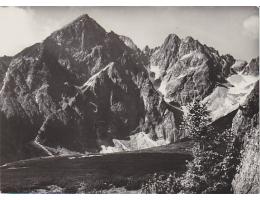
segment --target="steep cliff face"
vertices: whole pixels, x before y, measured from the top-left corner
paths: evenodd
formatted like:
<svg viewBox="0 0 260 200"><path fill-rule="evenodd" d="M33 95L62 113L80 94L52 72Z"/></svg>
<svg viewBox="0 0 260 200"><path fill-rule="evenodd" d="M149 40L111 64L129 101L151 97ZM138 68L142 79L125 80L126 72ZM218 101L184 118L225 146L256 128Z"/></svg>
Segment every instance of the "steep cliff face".
<svg viewBox="0 0 260 200"><path fill-rule="evenodd" d="M173 113L169 113L165 103L155 89L150 81L142 59L139 53L125 45L118 35L112 32L108 33L92 19L88 15L83 15L70 24L53 33L41 43L29 47L13 57L5 76L0 94L1 120L7 122L1 127L1 145L1 158L1 162L6 162L36 155L36 149L31 149L38 145L37 149L43 145L47 147L48 152L57 153L57 149L64 148L73 151L78 151L83 153L87 151L100 151L102 146L113 146L113 139L126 139L129 135L143 131L154 140L158 139L169 140L176 131ZM165 120L169 120L171 118L171 128L166 127ZM33 142L33 147L29 144Z"/></svg>
<svg viewBox="0 0 260 200"><path fill-rule="evenodd" d="M239 169L239 173L237 174L236 174L235 178L232 183L234 193L240 193L245 194L249 193L258 194L260 193L260 163L260 151L259 146L260 144L259 127L258 125L256 128L252 128L249 133L248 133L244 139L245 141L245 146L242 155L241 165Z"/></svg>
<svg viewBox="0 0 260 200"><path fill-rule="evenodd" d="M260 145L259 122L259 82L257 82L253 90L248 97L244 105L240 109L233 120L232 128L237 135L238 147L241 151L241 162L238 171L233 180L232 185L234 193L259 193L260 191Z"/></svg>
<svg viewBox="0 0 260 200"><path fill-rule="evenodd" d="M55 148L60 145L71 150L75 150L80 152L91 151L99 151L101 146L113 146L113 139L126 139L129 135L140 132L148 133L155 141L159 138L166 140L174 135L175 127L174 119L171 123L173 127L165 131L167 136L161 134L161 131L164 130L166 125L161 125L161 121L168 119L163 116L161 98L153 88L146 71L143 67L133 63L131 56L125 55L118 61L110 63L102 70L89 79L86 83L81 86L74 97L62 101L62 109L47 118L40 130L38 137L39 141L46 146ZM64 142L58 138L63 138Z"/></svg>
<svg viewBox="0 0 260 200"><path fill-rule="evenodd" d="M13 57L6 56L2 56L4 57L0 57L0 88L2 88L3 82L4 76L5 78L5 72L6 74L9 65L12 58Z"/></svg>
<svg viewBox="0 0 260 200"><path fill-rule="evenodd" d="M194 97L199 96L203 99L211 93L216 85L220 83L226 83L225 78L231 74L235 73L231 67L235 62L235 59L230 55L220 56L218 52L214 49L201 44L198 40L194 40L191 36L181 40L176 34L170 34L165 40L162 46L153 52L150 59L150 70L155 72L155 79L159 79L161 83L158 89L166 98L169 101L176 101L183 105L193 100Z"/></svg>
<svg viewBox="0 0 260 200"><path fill-rule="evenodd" d="M94 20L87 15L83 15L71 23L59 30L55 32L44 41L44 45L48 48L48 53L53 56L61 66L65 68L75 76L75 80L78 85L80 85L87 81L90 77L105 67L109 63L115 60L119 57L123 55L124 51L131 51L118 36L113 32L108 33Z"/></svg>
<svg viewBox="0 0 260 200"><path fill-rule="evenodd" d="M258 76L259 74L259 57L252 59L244 68L243 72L242 73L247 75Z"/></svg>
<svg viewBox="0 0 260 200"><path fill-rule="evenodd" d="M235 62L231 67L232 69L238 72L242 72L242 71L248 63L246 61L242 60L236 60Z"/></svg>
<svg viewBox="0 0 260 200"><path fill-rule="evenodd" d="M139 50L137 46L133 41L132 39L126 36L120 35L119 34L119 38L123 41L125 45L129 47L131 49L135 51L138 51Z"/></svg>
<svg viewBox="0 0 260 200"><path fill-rule="evenodd" d="M181 41L179 37L178 36L174 34L170 34L165 40L161 47L159 48L155 51L153 53L150 60L151 66L157 66L157 68L159 68L154 70L158 70L158 76L157 74L158 77L163 76L167 69L174 64L177 60L178 52Z"/></svg>

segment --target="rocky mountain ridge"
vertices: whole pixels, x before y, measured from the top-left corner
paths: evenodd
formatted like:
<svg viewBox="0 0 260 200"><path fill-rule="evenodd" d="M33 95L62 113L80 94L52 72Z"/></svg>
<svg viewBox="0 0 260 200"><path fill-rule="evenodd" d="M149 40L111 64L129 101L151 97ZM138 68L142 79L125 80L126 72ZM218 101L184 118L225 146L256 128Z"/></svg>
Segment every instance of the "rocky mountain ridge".
<svg viewBox="0 0 260 200"><path fill-rule="evenodd" d="M150 58L151 71L153 71L158 74L156 78L160 80L160 85L158 89L169 101L176 101L181 104L185 104L192 101L196 96L201 96L202 99L209 95L218 84L225 84L227 77L235 73L235 71L230 67L235 63L235 59L230 55L225 55L221 56L215 49L202 44L197 40L196 40L191 37L187 37L184 39L180 39L176 34L170 34L165 40L163 44L153 52Z"/></svg>
<svg viewBox="0 0 260 200"><path fill-rule="evenodd" d="M36 146L43 147L54 154L60 154L57 149L64 149L81 152L96 152L101 150L101 146L114 145L111 139L116 138L121 139L138 132L143 131L155 140L161 139L170 142L174 139L176 132L176 126L174 114L168 111L166 104L154 88L149 79L147 71L142 64L142 60L137 53L124 44L118 35L113 32L108 33L91 18L87 15L83 15L63 28L53 33L42 42L27 48L12 58L5 76L0 94L1 120L5 122L1 128L1 151L1 163L38 155L35 150L31 150Z"/></svg>

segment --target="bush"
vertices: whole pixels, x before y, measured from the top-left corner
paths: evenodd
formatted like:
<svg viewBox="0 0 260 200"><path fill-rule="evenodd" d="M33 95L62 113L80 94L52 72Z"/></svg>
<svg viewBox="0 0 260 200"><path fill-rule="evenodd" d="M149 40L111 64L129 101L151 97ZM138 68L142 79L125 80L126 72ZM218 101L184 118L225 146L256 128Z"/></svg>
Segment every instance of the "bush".
<svg viewBox="0 0 260 200"><path fill-rule="evenodd" d="M147 182L142 185L142 193L149 193L164 194L177 193L180 191L181 187L180 182L180 178L177 178L175 173L167 175L162 175L164 174L158 175L155 173L152 178L150 178Z"/></svg>
<svg viewBox="0 0 260 200"><path fill-rule="evenodd" d="M80 183L78 188L77 193L102 193L102 190L104 190L112 188L114 186L109 182L111 181L101 180L96 180L96 181L91 183L83 182Z"/></svg>

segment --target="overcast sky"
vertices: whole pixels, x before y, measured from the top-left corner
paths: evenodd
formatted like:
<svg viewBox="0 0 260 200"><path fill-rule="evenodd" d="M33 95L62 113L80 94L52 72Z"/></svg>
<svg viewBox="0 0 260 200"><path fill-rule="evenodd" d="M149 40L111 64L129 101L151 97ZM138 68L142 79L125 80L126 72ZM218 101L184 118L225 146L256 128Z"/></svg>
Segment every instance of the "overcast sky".
<svg viewBox="0 0 260 200"><path fill-rule="evenodd" d="M147 44L152 47L161 45L168 34L173 33L178 35L182 38L190 36L209 46L213 46L222 54L228 53L239 59L243 59L248 61L259 54L258 46L259 42L259 16L257 7L25 7L0 7L0 56L5 55L14 55L24 48L37 42L41 42L45 38L52 32L70 22L81 14L86 13L95 20L108 31L112 30L118 34L129 36L141 49Z"/></svg>

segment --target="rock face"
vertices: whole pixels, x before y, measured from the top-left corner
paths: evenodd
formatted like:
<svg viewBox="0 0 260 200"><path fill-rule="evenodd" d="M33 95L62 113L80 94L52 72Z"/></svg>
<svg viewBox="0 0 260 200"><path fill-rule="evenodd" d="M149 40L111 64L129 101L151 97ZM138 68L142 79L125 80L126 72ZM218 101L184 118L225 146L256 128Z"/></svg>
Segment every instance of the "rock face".
<svg viewBox="0 0 260 200"><path fill-rule="evenodd" d="M3 80L5 76L5 72L6 73L10 62L12 58L13 57L6 56L2 56L4 57L0 57L0 88L2 88Z"/></svg>
<svg viewBox="0 0 260 200"><path fill-rule="evenodd" d="M245 103L240 109L233 120L233 124L232 127L237 135L240 150L242 151L241 156L241 161L238 173L236 174L232 184L233 189L234 193L259 193L260 191L260 145L259 122L259 82L257 82L253 90L247 99Z"/></svg>
<svg viewBox="0 0 260 200"><path fill-rule="evenodd" d="M259 57L252 59L249 64L245 66L243 72L241 73L248 75L259 76Z"/></svg>
<svg viewBox="0 0 260 200"><path fill-rule="evenodd" d="M245 61L235 59L230 55L219 55L218 51L211 47L204 45L191 37L187 37L184 39L180 39L176 34L170 34L161 46L152 50L147 47L143 50L143 54L149 57L149 65L148 69L150 78L156 90L161 93L167 102L177 102L182 106L184 106L195 98L199 98L207 105L208 109L211 113L211 117L213 121L227 115L237 109L244 101L253 88L255 82L259 79L258 74L259 76L259 58L253 59L249 64Z"/></svg>
<svg viewBox="0 0 260 200"><path fill-rule="evenodd" d="M177 60L178 52L181 41L179 37L178 36L174 34L170 34L165 40L161 47L159 48L156 51L155 50L151 56L150 63L153 66L158 66L159 70L159 76L163 76L167 69L174 64Z"/></svg>
<svg viewBox="0 0 260 200"><path fill-rule="evenodd" d="M109 146L113 146L112 138L122 139L127 137L132 133L143 131L160 137L159 132L154 130L163 119L160 108L160 97L153 88L146 72L143 67L137 65L133 61L131 57L123 56L119 61L111 63L91 78L77 90L75 89L76 96L68 97L62 101L62 109L51 115L46 119L41 128L38 137L39 141L46 146L53 147L60 145L68 149L81 152L90 151L98 151L101 145ZM167 132L172 134L172 129ZM57 138L63 138L63 140L57 140Z"/></svg>
<svg viewBox="0 0 260 200"><path fill-rule="evenodd" d="M242 72L245 67L248 63L246 61L240 60L236 60L236 61L231 67L232 69L238 72Z"/></svg>
<svg viewBox="0 0 260 200"><path fill-rule="evenodd" d="M198 41L190 37L181 40L176 34L170 34L165 40L162 46L155 50L150 59L151 70L158 74L157 78L161 80L160 86L158 89L166 98L169 101L176 101L183 105L193 100L194 97L199 96L203 99L211 93L216 85L220 83L226 83L225 78L236 72L230 67L235 63L235 59L230 55L220 56L218 52L214 49L205 45L203 45Z"/></svg>
<svg viewBox="0 0 260 200"><path fill-rule="evenodd" d="M119 35L119 38L123 41L125 45L129 47L131 49L135 51L138 51L139 50L137 46L133 41L131 38L121 35Z"/></svg>
<svg viewBox="0 0 260 200"><path fill-rule="evenodd" d="M61 153L56 150L62 148L83 153L100 151L102 145L108 146L113 145L112 138L123 139L134 133L143 132L154 140L162 139L169 141L177 139L176 132L177 120L167 107L168 105L157 92L150 81L142 59L139 53L125 45L118 35L112 32L108 33L91 18L87 15L83 15L70 24L55 32L42 42L27 48L12 58L7 71L0 94L0 98L1 122L1 163L22 159L33 156L42 155L44 151L38 151L43 146L46 152Z"/></svg>

